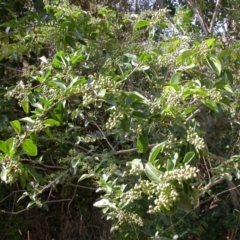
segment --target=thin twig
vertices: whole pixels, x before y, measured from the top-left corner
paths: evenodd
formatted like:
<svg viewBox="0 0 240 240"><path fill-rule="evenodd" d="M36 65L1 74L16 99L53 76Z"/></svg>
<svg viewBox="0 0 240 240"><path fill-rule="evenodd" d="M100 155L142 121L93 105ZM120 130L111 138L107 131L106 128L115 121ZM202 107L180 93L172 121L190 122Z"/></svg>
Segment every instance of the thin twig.
<svg viewBox="0 0 240 240"><path fill-rule="evenodd" d="M0 63L0 66L2 66L6 68L7 69L14 71L21 72L22 74L23 71L15 68L9 67L4 64Z"/></svg>
<svg viewBox="0 0 240 240"><path fill-rule="evenodd" d="M132 148L130 149L122 150L110 152L109 154L115 155L119 155L131 153L137 152L139 149L137 148ZM159 143L153 143L155 144L151 144L147 147L150 149L151 149L157 145ZM93 157L97 157L98 155L98 157L104 155L102 154L93 154Z"/></svg>
<svg viewBox="0 0 240 240"><path fill-rule="evenodd" d="M80 185L77 185L69 183L66 185L72 186L78 188L80 188L92 190L97 190L97 188L88 187Z"/></svg>
<svg viewBox="0 0 240 240"><path fill-rule="evenodd" d="M25 192L29 192L26 190L17 190L10 193L10 194L0 201L0 203L4 201L12 195L16 193Z"/></svg>
<svg viewBox="0 0 240 240"><path fill-rule="evenodd" d="M100 131L104 138L105 139L112 150L115 151L115 149L114 148L108 140L105 134L104 133L95 121L93 121L93 123L98 129Z"/></svg>
<svg viewBox="0 0 240 240"><path fill-rule="evenodd" d="M21 159L21 161L26 162L30 162L34 164L36 164L42 166L46 168L53 169L65 170L67 169L59 166L52 166L40 163L36 161L29 159Z"/></svg>
<svg viewBox="0 0 240 240"><path fill-rule="evenodd" d="M4 213L16 215L28 210L30 209L25 208L25 209L15 212L10 212L3 210L0 211L3 213Z"/></svg>
<svg viewBox="0 0 240 240"><path fill-rule="evenodd" d="M72 199L62 199L58 200L54 200L46 201L44 203L48 204L49 203L53 203L60 202L69 201Z"/></svg>

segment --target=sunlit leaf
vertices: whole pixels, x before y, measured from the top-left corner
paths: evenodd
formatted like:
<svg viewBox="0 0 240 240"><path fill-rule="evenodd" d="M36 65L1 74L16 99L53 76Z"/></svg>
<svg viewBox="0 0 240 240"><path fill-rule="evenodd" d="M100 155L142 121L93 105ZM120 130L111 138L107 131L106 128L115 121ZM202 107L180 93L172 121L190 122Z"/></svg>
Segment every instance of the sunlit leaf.
<svg viewBox="0 0 240 240"><path fill-rule="evenodd" d="M161 142L163 143L158 144L151 150L148 161L151 163L153 163L157 156L158 156L159 152L160 152L164 149L165 145L165 142Z"/></svg>
<svg viewBox="0 0 240 240"><path fill-rule="evenodd" d="M177 59L176 63L179 64L183 62L192 56L196 53L196 50L188 49L190 50L186 50L181 53L181 54Z"/></svg>
<svg viewBox="0 0 240 240"><path fill-rule="evenodd" d="M22 144L22 149L30 156L36 156L38 153L37 147L35 143L30 139L25 139Z"/></svg>
<svg viewBox="0 0 240 240"><path fill-rule="evenodd" d="M233 93L232 88L228 85L229 84L223 81L220 81L214 84L215 89L216 88L222 90L228 91L229 93Z"/></svg>
<svg viewBox="0 0 240 240"><path fill-rule="evenodd" d="M84 174L79 178L78 182L85 180L85 179L90 178L94 176L94 174Z"/></svg>
<svg viewBox="0 0 240 240"><path fill-rule="evenodd" d="M149 162L148 162L145 167L145 172L147 176L150 180L154 182L158 183L162 182L160 180L161 172L157 169Z"/></svg>
<svg viewBox="0 0 240 240"><path fill-rule="evenodd" d="M217 57L213 55L211 55L207 58L208 62L208 63L212 70L218 74L216 75L220 75L221 73L221 63Z"/></svg>
<svg viewBox="0 0 240 240"><path fill-rule="evenodd" d="M216 39L214 38L210 38L212 39L209 39L205 41L208 47L211 47L216 41Z"/></svg>
<svg viewBox="0 0 240 240"><path fill-rule="evenodd" d="M172 75L171 80L172 83L178 83L179 82L181 78L182 72L176 72L176 73Z"/></svg>
<svg viewBox="0 0 240 240"><path fill-rule="evenodd" d="M183 160L183 163L187 165L188 163L189 165L195 156L195 153L193 152L190 152L186 153L186 154Z"/></svg>
<svg viewBox="0 0 240 240"><path fill-rule="evenodd" d="M11 122L10 123L14 129L17 134L21 134L21 123L17 120Z"/></svg>
<svg viewBox="0 0 240 240"><path fill-rule="evenodd" d="M115 208L116 207L114 203L112 203L107 199L102 199L98 201L93 204L94 207L102 208L103 207L108 207Z"/></svg>
<svg viewBox="0 0 240 240"><path fill-rule="evenodd" d="M6 142L0 140L0 150L6 154L10 154L9 153L8 144L7 146Z"/></svg>
<svg viewBox="0 0 240 240"><path fill-rule="evenodd" d="M29 103L27 101L23 101L21 104L23 109L26 114L30 113L29 112Z"/></svg>
<svg viewBox="0 0 240 240"><path fill-rule="evenodd" d="M143 27L149 26L150 25L150 21L145 20L141 20L134 26L134 30L139 29Z"/></svg>
<svg viewBox="0 0 240 240"><path fill-rule="evenodd" d="M215 102L212 100L201 100L202 103L212 110L216 112L218 112L218 108L216 102Z"/></svg>
<svg viewBox="0 0 240 240"><path fill-rule="evenodd" d="M8 174L8 172L9 174L8 169L4 169L6 168L2 169L1 174L0 172L0 177L2 181L6 182L7 180Z"/></svg>
<svg viewBox="0 0 240 240"><path fill-rule="evenodd" d="M14 138L12 137L13 138L9 138L6 142L7 147L9 152L8 151L8 155L12 157L15 153L14 144Z"/></svg>
<svg viewBox="0 0 240 240"><path fill-rule="evenodd" d="M61 124L59 122L53 119L47 119L42 122L43 125L52 126L58 126Z"/></svg>

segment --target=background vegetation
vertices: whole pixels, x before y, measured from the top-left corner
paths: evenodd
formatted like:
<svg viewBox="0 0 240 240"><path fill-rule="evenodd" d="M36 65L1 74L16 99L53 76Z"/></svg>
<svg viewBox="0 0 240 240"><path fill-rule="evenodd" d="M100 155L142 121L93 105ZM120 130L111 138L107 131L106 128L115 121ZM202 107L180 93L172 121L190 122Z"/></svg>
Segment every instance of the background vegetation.
<svg viewBox="0 0 240 240"><path fill-rule="evenodd" d="M0 239L203 239L239 239L239 180L240 176L239 133L240 118L239 109L240 90L239 25L239 1L203 1L188 0L184 1L136 1L132 3L125 1L32 1L20 0L11 2L2 0L0 4L0 105L0 178Z"/></svg>

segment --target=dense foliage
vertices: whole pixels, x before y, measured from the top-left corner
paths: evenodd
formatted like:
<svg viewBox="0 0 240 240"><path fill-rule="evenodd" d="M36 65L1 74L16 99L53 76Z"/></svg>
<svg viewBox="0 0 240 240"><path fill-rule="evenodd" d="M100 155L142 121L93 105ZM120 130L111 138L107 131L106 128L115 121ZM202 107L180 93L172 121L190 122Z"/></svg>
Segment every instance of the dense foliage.
<svg viewBox="0 0 240 240"><path fill-rule="evenodd" d="M64 213L62 202L67 211L81 215L92 211L92 206L100 208L111 225L111 238L117 239L236 239L239 235L239 194L237 190L240 176L239 133L240 116L239 109L239 70L240 63L239 52L240 44L237 29L239 16L232 12L238 5L237 1L209 3L205 1L166 1L163 7L156 4L144 12L146 5L129 9L136 13L124 11L124 4L120 6L108 3L104 6L97 5L95 1L34 1L1 1L0 50L1 105L0 120L0 165L1 169L0 198L0 226L4 232L1 237L8 239L19 239L16 232L28 233L20 214L39 208L61 218ZM56 239L80 239L76 231L66 234L62 225ZM10 215L15 217L4 222L5 217ZM227 19L223 17L230 6ZM46 240L54 236L49 234ZM34 231L29 233L34 238Z"/></svg>

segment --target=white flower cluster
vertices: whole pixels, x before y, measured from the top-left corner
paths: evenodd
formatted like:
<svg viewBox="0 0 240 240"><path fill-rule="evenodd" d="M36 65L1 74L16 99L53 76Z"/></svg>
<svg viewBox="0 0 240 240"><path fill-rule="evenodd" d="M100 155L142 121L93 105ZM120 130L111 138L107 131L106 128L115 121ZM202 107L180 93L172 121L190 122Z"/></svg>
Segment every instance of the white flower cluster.
<svg viewBox="0 0 240 240"><path fill-rule="evenodd" d="M220 92L216 89L213 88L209 90L208 93L209 97L216 102L220 102L222 100L222 96Z"/></svg>
<svg viewBox="0 0 240 240"><path fill-rule="evenodd" d="M170 107L178 108L181 104L182 100L182 96L181 92L179 92L173 89L165 89L165 91L164 91L162 96L165 98L165 102L166 104L172 106Z"/></svg>
<svg viewBox="0 0 240 240"><path fill-rule="evenodd" d="M140 226L143 226L143 222L142 218L138 215L133 213L131 213L124 211L120 211L117 213L118 225L124 224L123 223L127 222L131 224L136 224Z"/></svg>
<svg viewBox="0 0 240 240"><path fill-rule="evenodd" d="M181 182L181 181L196 177L198 170L196 167L192 167L187 165L177 169L171 170L161 174L159 178L160 183L152 182L154 181L140 179L138 183L136 183L134 187L127 191L121 194L119 198L123 203L130 203L136 201L134 200L142 199L143 194L147 196L148 200L152 201L152 203L149 207L148 213L155 213L161 211L166 210L172 207L174 203L178 198L178 192L176 186L171 182L176 181Z"/></svg>
<svg viewBox="0 0 240 240"><path fill-rule="evenodd" d="M196 149L201 150L205 148L205 144L203 138L199 137L199 135L195 132L193 128L190 127L187 131L187 141L195 146Z"/></svg>

